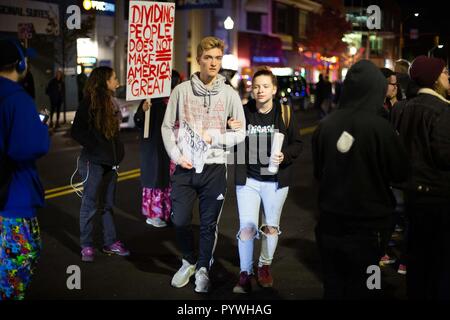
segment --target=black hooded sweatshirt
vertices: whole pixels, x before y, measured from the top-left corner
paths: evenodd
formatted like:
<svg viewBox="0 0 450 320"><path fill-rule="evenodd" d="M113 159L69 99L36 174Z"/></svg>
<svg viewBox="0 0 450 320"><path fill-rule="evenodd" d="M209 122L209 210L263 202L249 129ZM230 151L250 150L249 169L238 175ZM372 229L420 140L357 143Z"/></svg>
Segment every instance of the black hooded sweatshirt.
<svg viewBox="0 0 450 320"><path fill-rule="evenodd" d="M319 198L319 207L322 213L364 220L386 218L393 212L395 202L390 189L390 182L401 182L407 179L409 172L408 158L399 138L388 121L377 115L377 111L383 104L385 96L387 83L381 72L374 64L367 60L362 60L355 64L349 71L344 82L342 94L338 109L323 120L314 133L312 140L314 171L315 177L320 181ZM351 136L354 140L351 145ZM343 134L345 130L349 135Z"/></svg>

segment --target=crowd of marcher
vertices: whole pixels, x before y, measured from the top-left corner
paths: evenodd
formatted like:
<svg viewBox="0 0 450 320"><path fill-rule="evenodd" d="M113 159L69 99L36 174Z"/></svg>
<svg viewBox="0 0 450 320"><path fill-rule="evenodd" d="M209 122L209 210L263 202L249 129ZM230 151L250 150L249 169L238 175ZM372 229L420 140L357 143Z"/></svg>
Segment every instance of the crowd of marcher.
<svg viewBox="0 0 450 320"><path fill-rule="evenodd" d="M406 275L408 297L412 299L450 299L450 125L449 76L445 61L420 55L411 63L399 60L395 70L377 67L369 60L362 60L351 66L335 100L331 94L330 83L322 78L316 86L316 103L321 120L312 137L314 176L319 182L319 218L316 230L316 239L321 258L325 299L358 299L383 297L383 290L371 290L367 286L367 267L384 266L399 260L398 272ZM267 67L259 69L252 77L252 98L243 106L239 95L220 73L225 43L216 37L205 37L198 45L196 55L200 70L184 82L177 71L172 70L172 91L170 97L142 101L133 119L141 134L142 213L148 224L157 227L174 227L182 265L170 281L174 288L185 287L194 275L196 292L205 293L211 290L210 271L213 264L220 219L227 192L227 150L233 152L235 168L236 205L239 228L236 232L240 270L233 293L250 293L253 276L261 287L273 287L274 281L271 269L281 231L280 220L292 177L292 163L301 155L302 143L294 109L276 99L277 79ZM25 77L27 68L26 50L12 40L0 40L0 299L23 299L36 265L41 248L37 211L45 199L34 162L49 150L48 126L40 118L32 98L18 82ZM94 262L96 253L93 236L95 214L100 212L103 229L103 253L128 257L132 253L118 237L113 211L119 166L125 154L120 132L120 112L112 101L119 84L114 69L107 67L96 67L87 79L79 79L84 87L71 131L72 137L83 147L76 164L84 184L80 212L80 253L82 262ZM57 72L46 89L52 102L50 126L55 112L57 127L64 86L61 73ZM199 199L199 245L195 247L192 225L193 205ZM392 235L402 231L406 245L399 247L400 254L397 258L391 249ZM254 240L261 240L261 249L255 269L254 256ZM144 125L149 115L150 125Z"/></svg>

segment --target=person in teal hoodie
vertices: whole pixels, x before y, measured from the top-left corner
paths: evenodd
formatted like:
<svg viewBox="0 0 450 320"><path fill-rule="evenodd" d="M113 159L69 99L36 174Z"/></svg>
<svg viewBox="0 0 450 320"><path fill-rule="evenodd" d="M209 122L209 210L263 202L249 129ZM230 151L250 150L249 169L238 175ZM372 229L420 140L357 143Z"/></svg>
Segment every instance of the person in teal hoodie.
<svg viewBox="0 0 450 320"><path fill-rule="evenodd" d="M12 40L0 40L0 300L19 299L24 299L26 290L33 274L40 252L41 245L38 221L36 217L37 208L42 207L44 203L44 192L38 174L35 161L49 151L49 141L48 128L41 120L32 99L18 82L25 76L27 67L25 50L17 43Z"/></svg>

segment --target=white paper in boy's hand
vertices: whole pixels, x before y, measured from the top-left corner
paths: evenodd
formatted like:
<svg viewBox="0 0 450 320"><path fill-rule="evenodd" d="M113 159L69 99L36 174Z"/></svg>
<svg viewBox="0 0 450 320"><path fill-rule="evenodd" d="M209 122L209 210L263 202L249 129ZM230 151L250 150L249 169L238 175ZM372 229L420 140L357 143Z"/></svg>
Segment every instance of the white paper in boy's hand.
<svg viewBox="0 0 450 320"><path fill-rule="evenodd" d="M191 128L187 122L182 121L179 132L178 139L178 144L180 148L183 155L187 160L191 162L197 173L202 173L204 165L210 145L206 143L198 133Z"/></svg>
<svg viewBox="0 0 450 320"><path fill-rule="evenodd" d="M270 163L268 169L270 173L276 174L278 171L279 165L272 162L272 155L276 154L281 152L282 147L284 138L284 134L283 134L279 132L275 132L272 144L271 152L271 156Z"/></svg>

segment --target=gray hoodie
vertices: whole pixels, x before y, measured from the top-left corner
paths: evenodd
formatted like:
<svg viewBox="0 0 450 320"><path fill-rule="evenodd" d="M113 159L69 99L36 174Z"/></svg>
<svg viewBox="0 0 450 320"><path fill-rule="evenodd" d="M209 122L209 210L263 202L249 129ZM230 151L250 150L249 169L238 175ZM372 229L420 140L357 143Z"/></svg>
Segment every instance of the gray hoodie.
<svg viewBox="0 0 450 320"><path fill-rule="evenodd" d="M183 83L174 88L169 100L161 130L165 147L171 159L178 163L182 154L191 161L201 153L202 162L208 164L219 164L226 163L225 149L231 147L245 140L245 117L241 101L235 90L225 83L225 79L220 73L208 89L196 74L191 75L191 80ZM227 117L232 117L242 122L241 130L227 130ZM205 130L212 138L212 145L207 145L200 137ZM175 126L177 119L179 123L179 130Z"/></svg>

